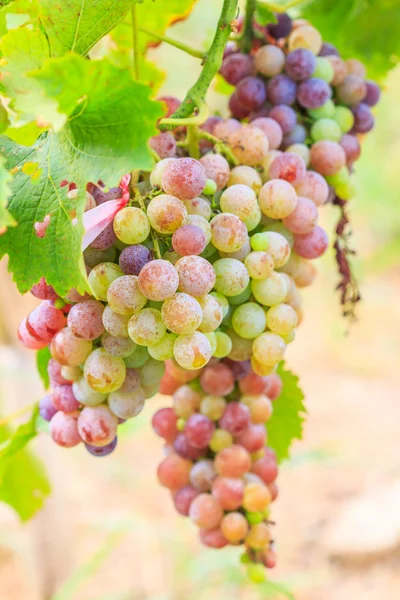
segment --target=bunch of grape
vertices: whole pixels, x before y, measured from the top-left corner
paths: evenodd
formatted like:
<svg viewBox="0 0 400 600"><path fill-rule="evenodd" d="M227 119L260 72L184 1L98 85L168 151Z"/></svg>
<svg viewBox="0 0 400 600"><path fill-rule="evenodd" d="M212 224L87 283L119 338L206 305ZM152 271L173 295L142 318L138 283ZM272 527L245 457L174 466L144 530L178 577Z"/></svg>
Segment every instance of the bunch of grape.
<svg viewBox="0 0 400 600"><path fill-rule="evenodd" d="M230 110L235 120L211 125L211 132L229 142L234 148L242 145L241 136L238 132L240 124L236 119L248 119L250 128L257 128L265 133L269 141L269 147L261 162L263 180L276 178L277 169L271 165L282 153L300 156L308 167L325 177L331 188L332 194L348 201L354 194L354 186L350 177L354 165L361 153L360 136L371 131L374 125L374 117L371 109L380 99L380 89L374 81L366 80L366 69L358 59L343 60L335 46L324 42L318 30L304 20L292 21L287 14L278 15L278 22L264 27L254 24L253 50L251 55L243 53L232 43L227 47L224 60L220 71L225 80L236 88L229 101ZM299 182L292 178L292 182L297 190ZM307 195L300 184L300 195ZM257 141L258 148L262 142Z"/></svg>
<svg viewBox="0 0 400 600"><path fill-rule="evenodd" d="M185 371L169 360L163 383L171 393L171 380L175 381L172 408L163 408L154 414L152 425L156 433L166 441L165 456L158 468L159 482L171 491L174 504L178 513L189 518L199 529L199 537L202 543L210 548L219 549L229 545L246 545L241 561L248 564L249 576L256 581L263 581L266 568L274 567L276 561L270 520L270 506L278 494L276 482L278 472L275 452L267 444L267 423L272 413L272 402L280 393L282 380L275 374L265 377L256 374L251 368L250 361L233 362L229 360L217 361L213 359L200 373Z"/></svg>

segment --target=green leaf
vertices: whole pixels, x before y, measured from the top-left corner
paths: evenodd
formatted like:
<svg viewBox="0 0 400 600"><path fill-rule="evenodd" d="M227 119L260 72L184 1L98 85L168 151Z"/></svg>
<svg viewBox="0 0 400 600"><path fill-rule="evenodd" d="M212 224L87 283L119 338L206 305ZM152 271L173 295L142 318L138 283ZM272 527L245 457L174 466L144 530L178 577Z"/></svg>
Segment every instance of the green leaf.
<svg viewBox="0 0 400 600"><path fill-rule="evenodd" d="M12 194L8 208L19 225L0 237L0 255L9 254L9 267L21 293L28 291L43 275L60 296L65 296L72 287L84 292L87 284L80 246L83 232L81 221L85 203L86 182L102 179L109 187L118 183L122 175L134 169L151 170L154 164L147 145L148 138L157 133L156 122L163 115L162 104L149 99L150 88L133 81L129 73L118 69L108 61L89 61L71 54L58 59L49 59L44 66L35 76L50 97L57 98L61 110L70 117L61 133L48 132L42 135L32 147L19 146L7 138L1 138L0 151L8 157L8 169L14 174L11 184ZM38 237L33 225L43 222L48 214L50 221L43 238ZM78 190L77 197L68 193L68 186L60 186L63 181L76 183Z"/></svg>
<svg viewBox="0 0 400 600"><path fill-rule="evenodd" d="M279 461L289 457L289 450L292 443L295 439L302 440L302 426L305 416L306 410L303 402L304 398L304 394L298 384L298 377L284 367L283 363L279 366L278 373L282 380L283 386L282 393L273 403L273 414L267 425L268 435L268 445L274 449L277 455Z"/></svg>
<svg viewBox="0 0 400 600"><path fill-rule="evenodd" d="M138 0L98 0L94 1L74 0L38 0L40 8L40 19L48 38L51 56L60 56L70 50L74 51L85 56L93 46L104 36L112 30Z"/></svg>
<svg viewBox="0 0 400 600"><path fill-rule="evenodd" d="M0 37L4 36L8 30L21 26L32 18L37 15L37 7L36 0L10 0L9 2L5 1L1 2L2 7L0 10Z"/></svg>
<svg viewBox="0 0 400 600"><path fill-rule="evenodd" d="M49 348L47 346L42 349L37 351L36 356L36 363L38 372L44 385L45 389L49 388L50 381L47 369L48 365L51 355Z"/></svg>
<svg viewBox="0 0 400 600"><path fill-rule="evenodd" d="M16 432L10 438L10 430L6 427L0 427L0 441L8 440L1 450L0 457L0 501L7 503L16 511L22 521L26 521L33 517L36 512L41 509L46 498L50 493L51 489L42 462L26 449L26 444L36 435L35 428L37 413L37 408L28 423L18 428Z"/></svg>
<svg viewBox="0 0 400 600"><path fill-rule="evenodd" d="M336 45L345 58L355 57L361 59L366 65L369 76L382 79L388 71L398 63L400 54L400 3L396 0L314 0L302 9L302 16L308 19L313 25L319 29L325 40Z"/></svg>
<svg viewBox="0 0 400 600"><path fill-rule="evenodd" d="M255 18L258 24L262 26L266 26L270 23L276 23L277 19L274 13L265 5L261 2L258 2L256 7Z"/></svg>
<svg viewBox="0 0 400 600"><path fill-rule="evenodd" d="M6 227L13 226L17 225L15 220L6 208L8 199L11 194L10 183L11 177L5 166L5 160L3 156L0 156L0 231Z"/></svg>

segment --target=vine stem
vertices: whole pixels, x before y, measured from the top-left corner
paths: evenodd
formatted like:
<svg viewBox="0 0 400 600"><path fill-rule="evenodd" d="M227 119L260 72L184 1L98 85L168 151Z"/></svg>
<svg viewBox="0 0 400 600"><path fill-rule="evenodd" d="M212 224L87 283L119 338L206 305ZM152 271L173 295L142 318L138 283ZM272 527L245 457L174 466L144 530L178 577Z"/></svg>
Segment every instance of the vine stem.
<svg viewBox="0 0 400 600"><path fill-rule="evenodd" d="M225 155L228 160L236 166L240 164L231 150L226 144L216 137L209 133L203 130L199 130L198 135L199 138L209 141L215 145L215 149L221 154Z"/></svg>
<svg viewBox="0 0 400 600"><path fill-rule="evenodd" d="M253 31L253 16L256 9L257 1L255 0L247 0L244 27L243 34L241 38L241 43L242 49L245 53L249 53L251 49L252 45Z"/></svg>
<svg viewBox="0 0 400 600"><path fill-rule="evenodd" d="M137 16L136 5L133 5L131 10L132 24L132 34L133 56L133 66L135 79L138 81L140 80L139 51L138 38L138 29Z"/></svg>
<svg viewBox="0 0 400 600"><path fill-rule="evenodd" d="M162 35L147 29L143 27L139 27L140 31L162 42L164 42L183 51L188 54L196 58L203 59L205 58L206 54L205 52L194 48L184 43L174 39L168 36Z"/></svg>
<svg viewBox="0 0 400 600"><path fill-rule="evenodd" d="M11 414L1 419L0 420L0 427L2 427L6 425L16 419L24 415L29 412L32 412L37 404L37 402L33 403L25 406Z"/></svg>
<svg viewBox="0 0 400 600"><path fill-rule="evenodd" d="M196 108L200 108L205 101L205 97L209 87L214 77L217 73L222 63L224 50L232 29L232 23L235 18L238 4L238 0L224 0L223 6L214 39L209 50L206 54L204 60L203 68L199 77L195 84L189 89L184 100L172 117L174 124L166 123L162 121L160 123L162 129L172 129L177 123L176 119L184 119L191 116Z"/></svg>
<svg viewBox="0 0 400 600"><path fill-rule="evenodd" d="M304 2L304 0L290 0L284 4L279 4L274 2L266 1L262 1L258 3L262 5L274 12L279 13L283 13L292 8Z"/></svg>

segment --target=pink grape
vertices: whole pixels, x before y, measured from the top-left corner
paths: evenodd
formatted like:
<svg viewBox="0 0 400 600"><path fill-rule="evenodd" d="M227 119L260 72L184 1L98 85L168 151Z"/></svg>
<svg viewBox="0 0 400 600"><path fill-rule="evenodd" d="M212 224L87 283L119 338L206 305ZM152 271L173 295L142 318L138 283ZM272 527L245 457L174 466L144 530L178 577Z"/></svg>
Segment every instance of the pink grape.
<svg viewBox="0 0 400 600"><path fill-rule="evenodd" d="M41 417L45 420L49 422L58 411L53 402L51 394L46 394L39 402L39 412Z"/></svg>
<svg viewBox="0 0 400 600"><path fill-rule="evenodd" d="M157 473L158 478L161 485L172 490L178 490L189 484L189 478L192 462L183 458L178 455L173 453L168 455L158 466Z"/></svg>
<svg viewBox="0 0 400 600"><path fill-rule="evenodd" d="M252 453L256 452L265 446L266 440L266 430L264 424L252 424L242 433L236 437L236 442L242 445L248 452Z"/></svg>
<svg viewBox="0 0 400 600"><path fill-rule="evenodd" d="M296 190L299 195L308 198L313 201L316 206L319 207L327 202L329 194L329 188L327 183L323 176L316 172L312 171L307 171L302 181L296 185Z"/></svg>
<svg viewBox="0 0 400 600"><path fill-rule="evenodd" d="M72 389L72 385L69 384L65 385L61 385L54 387L52 395L52 399L54 407L58 410L68 413L75 411L79 408L80 404L75 397Z"/></svg>
<svg viewBox="0 0 400 600"><path fill-rule="evenodd" d="M182 385L174 392L173 397L174 407L176 415L184 419L188 419L192 415L198 410L202 397L201 393L197 391L188 385Z"/></svg>
<svg viewBox="0 0 400 600"><path fill-rule="evenodd" d="M47 342L42 340L36 336L33 331L29 326L26 317L20 324L18 328L18 339L23 343L26 348L34 350L38 350L43 348L47 346Z"/></svg>
<svg viewBox="0 0 400 600"><path fill-rule="evenodd" d="M268 387L265 392L270 399L274 400L279 397L282 391L283 384L281 378L275 372L267 377L268 381Z"/></svg>
<svg viewBox="0 0 400 600"><path fill-rule="evenodd" d="M32 287L30 291L36 297L42 300L56 300L58 296L54 290L52 286L48 285L44 277L42 277L37 284Z"/></svg>
<svg viewBox="0 0 400 600"><path fill-rule="evenodd" d="M187 200L199 196L203 190L206 184L207 177L204 169L200 162L192 158L181 158L167 164L162 177L162 187L166 193L176 197L182 200Z"/></svg>
<svg viewBox="0 0 400 600"><path fill-rule="evenodd" d="M251 458L249 453L241 445L234 444L218 453L215 458L215 468L218 474L224 477L233 478L241 478L246 472L250 471L251 465Z"/></svg>
<svg viewBox="0 0 400 600"><path fill-rule="evenodd" d="M247 229L245 225L238 216L228 213L220 213L213 218L211 222L211 227L212 235L211 239L214 246L219 250L223 252L232 253L238 251L245 243L248 237Z"/></svg>
<svg viewBox="0 0 400 600"><path fill-rule="evenodd" d="M361 145L358 139L355 135L346 134L341 138L340 144L344 151L346 156L346 161L347 165L351 165L358 160L361 154Z"/></svg>
<svg viewBox="0 0 400 600"><path fill-rule="evenodd" d="M282 179L295 186L299 184L303 180L306 173L306 166L303 159L294 153L284 153L275 158L270 167L269 174L270 179Z"/></svg>
<svg viewBox="0 0 400 600"><path fill-rule="evenodd" d="M51 358L48 363L47 370L52 388L56 385L60 385L72 383L66 379L61 373L62 365L55 360L56 359Z"/></svg>
<svg viewBox="0 0 400 600"><path fill-rule="evenodd" d="M100 447L108 445L115 438L118 424L118 420L108 407L103 404L98 406L85 406L81 412L78 419L78 431L83 441L91 445Z"/></svg>
<svg viewBox="0 0 400 600"><path fill-rule="evenodd" d="M215 549L220 549L226 546L228 543L219 528L217 528L212 530L200 529L199 534L200 540L202 544L208 547Z"/></svg>
<svg viewBox="0 0 400 600"><path fill-rule="evenodd" d="M336 91L337 97L340 103L346 105L351 106L355 106L364 99L367 93L367 88L364 79L358 75L350 73L344 80L337 88Z"/></svg>
<svg viewBox="0 0 400 600"><path fill-rule="evenodd" d="M185 207L182 201L172 195L162 194L151 200L147 208L147 216L153 229L159 233L165 235L171 235L177 229L184 224L188 215Z"/></svg>
<svg viewBox="0 0 400 600"><path fill-rule="evenodd" d="M115 243L117 239L113 227L113 223L108 224L104 230L100 233L90 245L91 247L96 249L103 250L111 248Z"/></svg>
<svg viewBox="0 0 400 600"><path fill-rule="evenodd" d="M278 475L278 470L276 456L274 452L267 447L265 455L261 458L255 461L252 466L252 472L256 474L264 483L268 485L274 482Z"/></svg>
<svg viewBox="0 0 400 600"><path fill-rule="evenodd" d="M184 433L192 446L199 449L203 449L207 447L211 439L215 429L214 423L206 416L199 414L194 414L189 417L185 424Z"/></svg>
<svg viewBox="0 0 400 600"><path fill-rule="evenodd" d="M186 435L180 432L174 440L173 447L176 453L183 458L194 461L198 460L203 454L203 450L193 447L190 443Z"/></svg>
<svg viewBox="0 0 400 600"><path fill-rule="evenodd" d="M269 118L275 120L280 126L284 135L291 133L295 127L297 122L297 117L296 113L293 108L289 106L281 104L273 107L269 114Z"/></svg>
<svg viewBox="0 0 400 600"><path fill-rule="evenodd" d="M66 318L62 311L58 309L48 302L43 302L28 315L27 322L27 327L34 337L36 337L46 342L50 342L54 335L66 325Z"/></svg>
<svg viewBox="0 0 400 600"><path fill-rule="evenodd" d="M294 241L293 249L301 256L308 259L314 259L323 255L328 247L328 238L327 234L323 228L316 226L310 233L303 235L296 235Z"/></svg>
<svg viewBox="0 0 400 600"><path fill-rule="evenodd" d="M218 501L221 506L224 510L236 510L240 508L243 500L244 490L244 483L242 479L219 476L212 482L212 494Z"/></svg>
<svg viewBox="0 0 400 600"><path fill-rule="evenodd" d="M172 245L176 253L181 256L198 255L202 253L206 246L206 235L197 225L187 224L178 228L174 233L172 237Z"/></svg>
<svg viewBox="0 0 400 600"><path fill-rule="evenodd" d="M176 291L178 287L179 281L178 273L175 267L168 261L157 259L146 264L139 273L138 282L138 286L141 293L150 300L155 301L162 301L172 296Z"/></svg>
<svg viewBox="0 0 400 600"><path fill-rule="evenodd" d="M189 485L187 485L177 491L174 495L174 504L177 512L183 516L188 516L191 503L199 494L199 492Z"/></svg>
<svg viewBox="0 0 400 600"><path fill-rule="evenodd" d="M53 358L62 365L67 366L78 366L83 363L92 351L92 341L76 338L70 329L67 327L58 332L51 341L50 350Z"/></svg>
<svg viewBox="0 0 400 600"><path fill-rule="evenodd" d="M207 530L211 530L217 527L221 522L223 515L223 511L217 500L209 493L202 493L193 500L190 506L189 513L190 519L199 527Z"/></svg>
<svg viewBox="0 0 400 600"><path fill-rule="evenodd" d="M298 196L297 204L293 212L282 220L284 224L291 232L298 234L306 234L311 232L317 223L318 219L318 209L314 202L306 197Z"/></svg>
<svg viewBox="0 0 400 600"><path fill-rule="evenodd" d="M211 154L207 154L200 159L200 162L204 168L207 178L212 179L217 185L217 189L220 190L224 189L226 186L229 178L230 172L230 167L228 161L222 156L218 154Z"/></svg>
<svg viewBox="0 0 400 600"><path fill-rule="evenodd" d="M224 396L228 395L233 391L235 384L234 376L228 366L222 363L215 363L217 364L207 366L205 368L200 376L200 383L205 393L215 396Z"/></svg>
<svg viewBox="0 0 400 600"><path fill-rule="evenodd" d="M231 136L234 132L242 128L241 124L238 120L230 118L232 119L223 120L215 126L214 135L220 139L225 142L228 142Z"/></svg>
<svg viewBox="0 0 400 600"><path fill-rule="evenodd" d="M177 426L177 417L173 408L162 408L155 413L152 420L152 426L155 432L161 437L170 443L174 441L178 433Z"/></svg>
<svg viewBox="0 0 400 600"><path fill-rule="evenodd" d="M78 429L78 418L80 413L78 411L67 414L59 410L53 417L50 422L50 433L54 442L58 445L69 448L77 445L82 441Z"/></svg>
<svg viewBox="0 0 400 600"><path fill-rule="evenodd" d="M119 258L119 265L125 275L133 275L138 276L141 270L146 264L152 260L152 256L150 250L143 245L137 244L123 249Z"/></svg>
<svg viewBox="0 0 400 600"><path fill-rule="evenodd" d="M202 321L203 316L201 307L198 301L189 294L182 293L178 293L173 296L164 302L161 311L163 321L166 326L171 332L181 335L190 334L197 330Z"/></svg>
<svg viewBox="0 0 400 600"><path fill-rule="evenodd" d="M239 384L240 391L244 394L250 395L254 395L265 394L268 387L268 377L263 377L251 371L244 376L244 377L240 379Z"/></svg>
<svg viewBox="0 0 400 600"><path fill-rule="evenodd" d="M250 412L247 406L239 402L230 402L227 406L221 419L220 420L219 424L221 428L225 429L235 436L239 435L245 431L250 425Z"/></svg>
<svg viewBox="0 0 400 600"><path fill-rule="evenodd" d="M263 117L255 119L251 122L251 126L257 127L263 131L267 137L269 142L269 146L270 150L277 149L279 148L282 142L283 137L283 133L281 128L277 121L271 118L261 118Z"/></svg>
<svg viewBox="0 0 400 600"><path fill-rule="evenodd" d="M190 482L193 487L200 492L206 492L211 490L212 484L217 475L213 464L213 460L201 460L194 464L190 473Z"/></svg>
<svg viewBox="0 0 400 600"><path fill-rule="evenodd" d="M187 256L182 258L176 263L175 268L179 278L179 290L195 297L203 296L210 292L213 288L215 283L216 277L213 267L207 260L199 256Z"/></svg>
<svg viewBox="0 0 400 600"><path fill-rule="evenodd" d="M150 137L149 143L150 147L156 152L158 156L162 159L175 156L177 148L176 142L174 136L169 132L162 132L156 136Z"/></svg>
<svg viewBox="0 0 400 600"><path fill-rule="evenodd" d="M327 140L322 140L313 144L311 148L311 154L310 156L312 165L316 171L325 176L335 175L346 163L346 155L342 147L338 143Z"/></svg>
<svg viewBox="0 0 400 600"><path fill-rule="evenodd" d="M76 337L88 340L93 340L99 337L104 331L104 327L102 319L104 308L102 303L93 299L75 304L71 309L68 315L68 326Z"/></svg>

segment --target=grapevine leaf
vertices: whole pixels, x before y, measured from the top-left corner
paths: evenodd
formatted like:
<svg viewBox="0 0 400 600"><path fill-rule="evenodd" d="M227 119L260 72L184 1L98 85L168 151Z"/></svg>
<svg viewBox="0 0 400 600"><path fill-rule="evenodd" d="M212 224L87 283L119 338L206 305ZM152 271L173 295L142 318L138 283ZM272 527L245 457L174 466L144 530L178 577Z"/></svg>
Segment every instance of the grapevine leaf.
<svg viewBox="0 0 400 600"><path fill-rule="evenodd" d="M154 0L151 2L137 5L138 22L145 24L146 29L162 35L172 25L187 18L195 7L196 0L168 0L168 3L163 0ZM149 46L156 46L160 44L153 38L140 31L139 40L139 47L143 50Z"/></svg>
<svg viewBox="0 0 400 600"><path fill-rule="evenodd" d="M0 2L1 6L0 11L0 37L4 36L8 30L21 26L35 16L37 12L36 0L14 0L6 1Z"/></svg>
<svg viewBox="0 0 400 600"><path fill-rule="evenodd" d="M36 119L40 122L50 122L59 129L65 122L65 117L57 112L57 104L54 99L45 97L40 82L29 76L29 72L40 67L45 59L48 58L48 46L46 38L42 32L20 27L11 31L2 38L0 46L2 57L0 72L4 95L11 99L10 106L24 120L31 121Z"/></svg>
<svg viewBox="0 0 400 600"><path fill-rule="evenodd" d="M134 169L150 170L154 164L147 146L147 139L156 133L156 122L163 114L162 105L149 99L149 88L133 81L129 73L118 69L107 61L88 61L76 55L70 54L58 59L49 59L36 76L49 96L58 98L60 109L70 117L63 130L57 133L50 131L42 135L32 147L21 146L4 137L0 143L0 149L8 158L8 168L14 175L11 183L12 193L8 208L18 223L17 227L7 231L0 239L0 256L9 253L9 269L13 272L19 291L27 292L43 275L60 296L65 296L71 287L83 292L86 288L86 275L81 254L82 218L85 202L86 182L103 179L110 187L118 183L122 175ZM34 227L35 223L42 223L50 218L44 237L38 237ZM77 190L70 191L65 182L76 184Z"/></svg>
<svg viewBox="0 0 400 600"><path fill-rule="evenodd" d="M271 10L271 9L259 2L256 7L255 18L257 23L262 26L266 26L270 23L276 23L277 19L275 15Z"/></svg>
<svg viewBox="0 0 400 600"><path fill-rule="evenodd" d="M302 425L306 411L303 401L305 396L298 384L298 377L288 370L281 364L278 370L278 373L282 380L283 386L281 395L274 401L273 406L274 410L271 418L268 423L268 445L272 447L275 451L279 461L289 457L289 449L294 439L302 440Z"/></svg>
<svg viewBox="0 0 400 600"><path fill-rule="evenodd" d="M24 448L33 438L37 436L36 426L36 422L39 412L38 404L36 405L28 422L18 427L11 437L4 442L0 449L0 465L3 465L5 461L10 459Z"/></svg>
<svg viewBox="0 0 400 600"><path fill-rule="evenodd" d="M51 355L49 348L47 346L42 349L37 351L36 356L36 363L38 372L45 388L48 389L50 384L49 377L47 369L48 365Z"/></svg>
<svg viewBox="0 0 400 600"><path fill-rule="evenodd" d="M7 170L5 166L5 160L3 156L0 156L0 232L5 228L11 226L15 226L16 222L15 220L6 208L8 199L11 193L10 184L11 177Z"/></svg>
<svg viewBox="0 0 400 600"><path fill-rule="evenodd" d="M81 0L38 0L40 8L40 20L46 32L49 41L51 56L60 56L71 50L85 56L89 51L99 40L113 29L116 25L139 0L99 0L88 2Z"/></svg>
<svg viewBox="0 0 400 600"><path fill-rule="evenodd" d="M398 0L314 0L302 9L302 16L308 19L322 34L324 39L336 45L345 58L355 57L361 59L366 65L370 76L381 80L390 69L396 65L400 56L400 5Z"/></svg>
<svg viewBox="0 0 400 600"><path fill-rule="evenodd" d="M50 493L50 485L43 466L42 462L38 459L26 448L26 444L36 435L35 428L37 413L37 408L28 423L22 426L11 436L8 428L0 426L0 443L5 442L0 454L0 501L7 503L16 511L22 521L28 521L42 507L45 499Z"/></svg>

